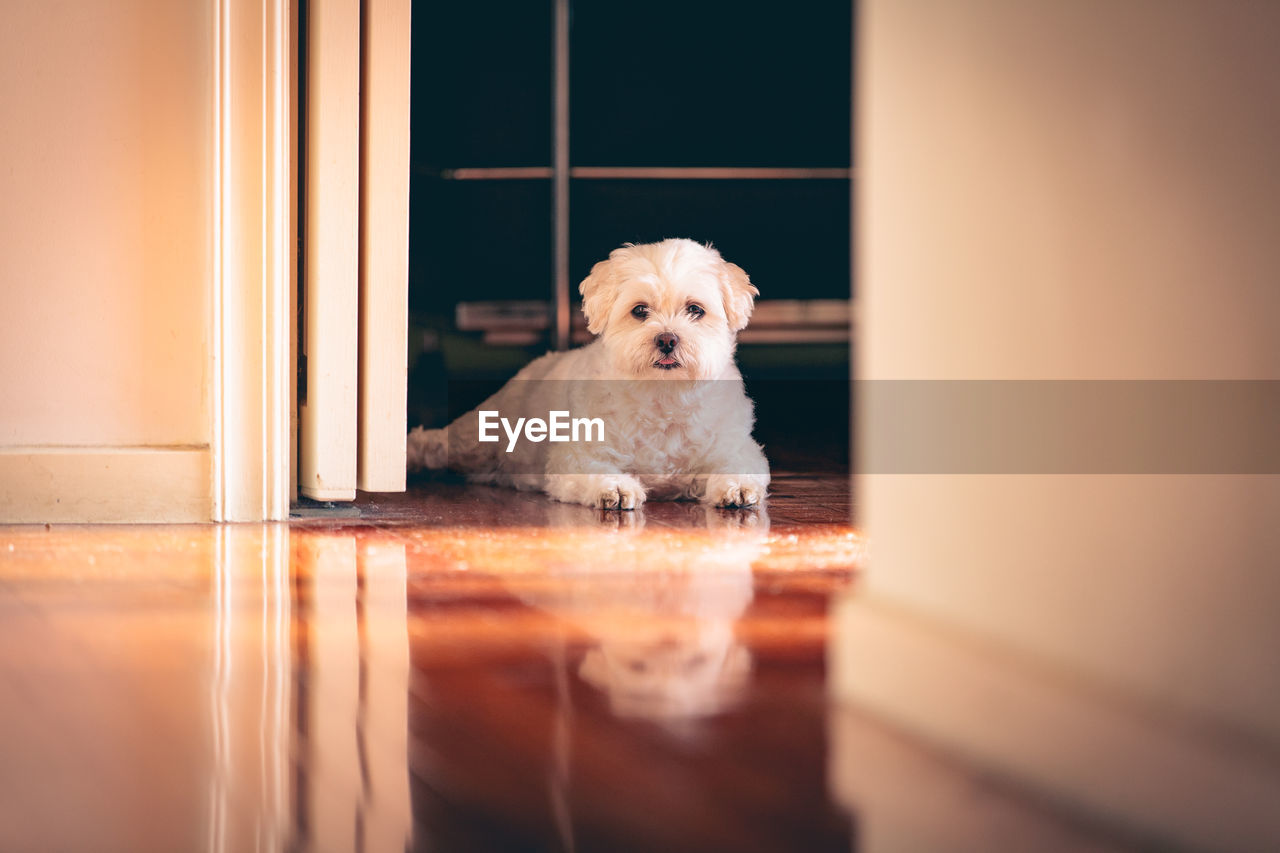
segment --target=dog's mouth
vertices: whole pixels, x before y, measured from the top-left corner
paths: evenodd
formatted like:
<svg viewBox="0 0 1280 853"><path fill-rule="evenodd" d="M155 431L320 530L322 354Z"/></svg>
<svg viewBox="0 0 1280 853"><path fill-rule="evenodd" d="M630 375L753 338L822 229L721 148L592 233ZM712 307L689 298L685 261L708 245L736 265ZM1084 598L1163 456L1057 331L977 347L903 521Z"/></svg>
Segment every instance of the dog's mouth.
<svg viewBox="0 0 1280 853"><path fill-rule="evenodd" d="M680 362L671 355L668 354L663 356L653 363L653 366L665 370L675 369L681 366Z"/></svg>

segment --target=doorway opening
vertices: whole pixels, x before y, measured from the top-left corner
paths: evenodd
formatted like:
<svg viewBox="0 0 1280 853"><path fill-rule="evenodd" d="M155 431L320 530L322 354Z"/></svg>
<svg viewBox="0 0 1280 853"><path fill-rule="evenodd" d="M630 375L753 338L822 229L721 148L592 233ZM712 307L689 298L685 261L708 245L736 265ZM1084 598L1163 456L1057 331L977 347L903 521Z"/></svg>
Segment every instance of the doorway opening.
<svg viewBox="0 0 1280 853"><path fill-rule="evenodd" d="M642 11L603 0L550 0L541 4L512 4L497 15L481 4L418 3L414 6L410 226L409 423L440 426L477 404L530 360L553 348L590 340L577 305L577 285L597 262L622 243L685 237L714 245L726 258L744 268L762 292L752 322L739 338L738 360L757 409L757 434L774 464L840 471L848 466L852 306L850 252L852 3L812 0L790 5L786 15L721 0L655 0Z"/></svg>

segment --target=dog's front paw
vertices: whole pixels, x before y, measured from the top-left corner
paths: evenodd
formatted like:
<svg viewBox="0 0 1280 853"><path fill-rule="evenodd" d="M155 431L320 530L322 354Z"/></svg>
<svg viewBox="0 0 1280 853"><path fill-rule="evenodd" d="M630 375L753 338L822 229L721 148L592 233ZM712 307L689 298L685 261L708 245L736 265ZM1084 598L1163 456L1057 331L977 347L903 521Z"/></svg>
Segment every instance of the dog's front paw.
<svg viewBox="0 0 1280 853"><path fill-rule="evenodd" d="M714 475L708 478L708 485L705 500L715 506L728 508L758 506L764 499L768 482L762 478L750 475L744 476Z"/></svg>
<svg viewBox="0 0 1280 853"><path fill-rule="evenodd" d="M624 474L558 474L549 475L546 490L550 496L567 503L575 503L604 510L633 510L644 502L646 494L643 485L634 477Z"/></svg>
<svg viewBox="0 0 1280 853"><path fill-rule="evenodd" d="M605 481L597 484L598 492L593 505L605 510L633 510L645 501L645 491L642 485L633 477L624 475L619 477L603 478L594 478Z"/></svg>

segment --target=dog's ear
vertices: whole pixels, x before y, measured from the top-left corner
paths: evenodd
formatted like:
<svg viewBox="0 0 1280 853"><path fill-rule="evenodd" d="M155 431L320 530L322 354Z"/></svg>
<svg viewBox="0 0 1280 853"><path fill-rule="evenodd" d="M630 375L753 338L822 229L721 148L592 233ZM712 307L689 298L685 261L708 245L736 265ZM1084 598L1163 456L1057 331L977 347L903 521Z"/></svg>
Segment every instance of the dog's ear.
<svg viewBox="0 0 1280 853"><path fill-rule="evenodd" d="M605 327L609 313L617 293L617 283L611 254L610 259L599 262L594 265L589 276L583 280L579 286L579 291L583 298L582 310L587 320L588 330L595 335L601 334Z"/></svg>
<svg viewBox="0 0 1280 853"><path fill-rule="evenodd" d="M754 307L754 299L759 293L758 289L751 283L747 273L734 263L724 262L720 278L723 304L727 320L732 331L736 332L746 327Z"/></svg>

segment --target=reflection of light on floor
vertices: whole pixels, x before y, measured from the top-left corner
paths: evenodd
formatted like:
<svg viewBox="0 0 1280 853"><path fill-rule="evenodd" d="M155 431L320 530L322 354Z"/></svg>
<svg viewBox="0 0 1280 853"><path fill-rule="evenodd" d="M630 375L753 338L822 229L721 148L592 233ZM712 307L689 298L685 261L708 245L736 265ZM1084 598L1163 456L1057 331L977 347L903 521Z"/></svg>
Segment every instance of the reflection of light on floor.
<svg viewBox="0 0 1280 853"><path fill-rule="evenodd" d="M743 564L761 572L856 570L865 562L866 542L860 534L844 527L813 527L802 535L745 528L702 530L628 527L566 530L512 527L480 530L437 530L419 527L396 532L404 539L414 571L474 571L498 575L536 575L569 567L594 577L623 573L650 573Z"/></svg>
<svg viewBox="0 0 1280 853"><path fill-rule="evenodd" d="M282 850L294 839L352 839L355 849L403 849L411 830L404 757L408 743L405 698L408 687L404 546L360 541L353 535L312 535L292 541L286 527L265 527L259 535L240 535L246 528L219 528L214 593L209 839L212 850Z"/></svg>
<svg viewBox="0 0 1280 853"><path fill-rule="evenodd" d="M770 530L766 513L710 511L696 505L621 516L534 503L538 522L501 527L371 523L365 520L273 525L0 528L0 675L15 691L0 706L0 751L12 773L40 784L2 787L0 803L32 818L14 829L0 819L0 849L400 849L461 827L464 818L430 805L458 801L507 828L542 809L550 842L571 849L603 814L624 832L669 846L683 831L632 813L608 791L636 787L625 775L686 786L692 797L645 794L655 809L674 809L672 821L699 821L714 838L740 839L734 804L793 761L786 746L768 740L757 755L749 733L784 713L802 740L819 729L825 601L857 572L863 548L859 535L834 523ZM817 764L809 761L776 796L786 814L829 814ZM543 773L517 800L503 800L507 762ZM774 707L780 684L802 686L803 699ZM794 831L784 821L767 826L775 840ZM433 829L414 822L415 809L439 824ZM709 743L735 744L704 754Z"/></svg>
<svg viewBox="0 0 1280 853"><path fill-rule="evenodd" d="M608 524L592 527L445 531L417 528L403 532L414 577L427 578L436 570L473 575L479 588L498 587L552 617L587 648L573 672L607 697L615 715L675 723L731 710L750 679L752 656L735 627L754 596L754 583L776 573L850 571L862 563L865 543L857 533L837 526L771 536L766 525L732 526L692 529L611 523L617 514L606 514ZM411 621L410 631L416 636L426 627ZM507 626L519 634L519 622Z"/></svg>
<svg viewBox="0 0 1280 853"><path fill-rule="evenodd" d="M279 526L269 526L248 541L234 533L238 528L219 527L215 568L214 721L214 810L210 817L211 849L234 850L249 842L258 850L279 850L286 844L291 828L289 802L292 727L290 717L291 650L289 646L291 611L289 589L288 530ZM229 799L234 798L234 824L228 826ZM239 790L252 780L252 791Z"/></svg>
<svg viewBox="0 0 1280 853"><path fill-rule="evenodd" d="M282 526L265 526L261 528L217 527L213 573L213 635L210 685L212 750L209 787L208 848L217 851L245 849L278 850L285 848L292 831L292 749L293 745L290 574L288 529Z"/></svg>

